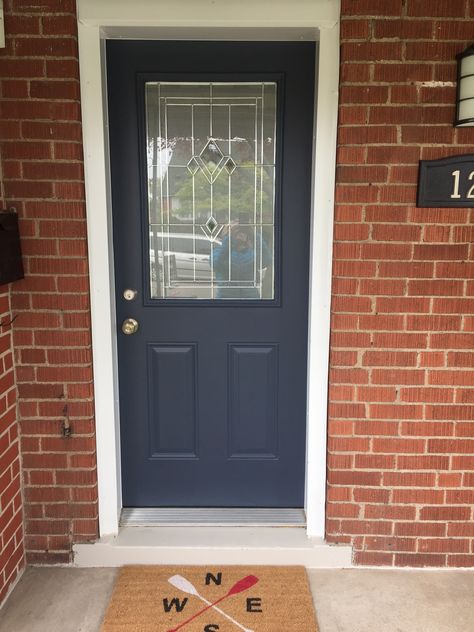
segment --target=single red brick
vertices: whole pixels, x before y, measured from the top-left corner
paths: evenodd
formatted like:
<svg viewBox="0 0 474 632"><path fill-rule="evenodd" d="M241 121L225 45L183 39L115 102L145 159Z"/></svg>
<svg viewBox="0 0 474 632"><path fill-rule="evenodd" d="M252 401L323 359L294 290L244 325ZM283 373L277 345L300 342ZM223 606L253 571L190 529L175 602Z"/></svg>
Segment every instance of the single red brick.
<svg viewBox="0 0 474 632"><path fill-rule="evenodd" d="M329 401L333 402L340 401L352 401L354 397L354 393L355 387L347 385L329 385Z"/></svg>
<svg viewBox="0 0 474 632"><path fill-rule="evenodd" d="M394 244L396 243L384 244L379 243L377 244L362 244L361 249L362 258L365 259L388 260L407 260L411 258L412 246L407 244Z"/></svg>
<svg viewBox="0 0 474 632"><path fill-rule="evenodd" d="M388 297L377 297L377 311L387 313L395 313L399 312L404 313L421 313L429 311L430 303L429 298L395 297L396 298Z"/></svg>
<svg viewBox="0 0 474 632"><path fill-rule="evenodd" d="M413 388L400 388L400 397L401 401L426 403L431 402L453 402L453 393L452 389L428 388L417 387Z"/></svg>
<svg viewBox="0 0 474 632"><path fill-rule="evenodd" d="M461 52L462 48L458 43L452 42L444 42L435 41L431 42L407 42L405 51L406 61L442 61L454 59L457 53ZM440 1L445 4L443 0Z"/></svg>
<svg viewBox="0 0 474 632"><path fill-rule="evenodd" d="M27 551L26 556L27 563L35 565L48 564L54 565L55 564L62 564L69 565L71 561L72 556L72 552L61 552L61 553L49 551L47 552L35 552Z"/></svg>
<svg viewBox="0 0 474 632"><path fill-rule="evenodd" d="M76 38L77 34L77 21L74 15L60 15L56 16L45 16L42 18L43 32L47 35L70 35Z"/></svg>
<svg viewBox="0 0 474 632"><path fill-rule="evenodd" d="M410 105L404 106L389 104L391 105L375 105L370 106L369 115L369 125L398 125L421 124L423 121L423 107ZM385 162L382 160L372 160L371 156L385 155L389 156L387 162L393 164L400 163L413 163L418 159L420 152L417 148L404 147L376 148L369 148L367 160L368 163L377 162ZM375 151L379 149L379 154ZM385 154L382 153L385 148Z"/></svg>
<svg viewBox="0 0 474 632"><path fill-rule="evenodd" d="M58 160L71 160L83 161L83 149L81 143L64 142L66 143L58 142L53 143L54 158ZM81 217L85 216L84 215L84 205L75 205L81 209ZM70 203L71 207L75 203Z"/></svg>
<svg viewBox="0 0 474 632"><path fill-rule="evenodd" d="M361 279L359 286L359 294L363 295L378 296L383 295L400 296L406 294L406 283L404 280L370 279Z"/></svg>
<svg viewBox="0 0 474 632"><path fill-rule="evenodd" d="M368 519L397 520L415 520L416 514L416 507L404 506L389 504L391 505L366 505L364 511L364 517Z"/></svg>
<svg viewBox="0 0 474 632"><path fill-rule="evenodd" d="M52 123L31 121L26 121L22 123L22 130L24 138L58 140L67 140L80 141L82 133L80 124L76 122L64 123L50 122Z"/></svg>
<svg viewBox="0 0 474 632"><path fill-rule="evenodd" d="M428 453L453 454L470 454L474 453L474 439L471 440L467 439L428 439Z"/></svg>
<svg viewBox="0 0 474 632"><path fill-rule="evenodd" d="M328 443L328 448L330 452L367 452L370 444L369 439L363 438L353 438L337 437L339 438L330 437Z"/></svg>
<svg viewBox="0 0 474 632"><path fill-rule="evenodd" d="M434 144L452 144L454 139L454 129L451 129L439 126L440 127L433 126L429 127L419 126L402 126L402 143L407 145L416 143L425 144L429 143ZM453 95L450 95L452 100Z"/></svg>
<svg viewBox="0 0 474 632"><path fill-rule="evenodd" d="M366 151L365 147L343 147L339 146L337 150L337 164L360 164L361 162L365 162L365 155Z"/></svg>
<svg viewBox="0 0 474 632"><path fill-rule="evenodd" d="M461 317L457 315L452 316L450 315L417 315L407 314L406 326L407 330L428 331L459 331L461 327Z"/></svg>
<svg viewBox="0 0 474 632"><path fill-rule="evenodd" d="M463 389L457 389L456 392L456 402L459 403L474 403L474 390L472 389L465 390Z"/></svg>
<svg viewBox="0 0 474 632"><path fill-rule="evenodd" d="M23 180L21 181L7 181L4 183L6 196L12 198L20 197L25 198L50 198L53 194L53 187L51 182L36 182Z"/></svg>
<svg viewBox="0 0 474 632"><path fill-rule="evenodd" d="M338 141L340 144L353 145L387 144L396 143L397 139L397 131L395 126L380 125L362 126L359 125L350 127L340 127L338 133ZM346 162L350 164L356 162L353 160L342 161L339 154L339 164L343 164ZM371 162L368 158L366 162Z"/></svg>
<svg viewBox="0 0 474 632"><path fill-rule="evenodd" d="M445 521L464 520L469 520L471 513L471 507L422 507L420 511L420 520L441 520Z"/></svg>
<svg viewBox="0 0 474 632"><path fill-rule="evenodd" d="M364 369L354 368L332 368L330 371L330 379L331 383L365 384L369 383L368 382L368 378L369 374L368 370Z"/></svg>
<svg viewBox="0 0 474 632"><path fill-rule="evenodd" d="M368 550L377 551L416 551L416 546L417 542L415 538L385 537L377 537L367 536L365 539L365 545Z"/></svg>
<svg viewBox="0 0 474 632"><path fill-rule="evenodd" d="M404 318L402 315L380 314L374 314L366 315L364 314L359 317L359 330L382 331L389 331L391 332L404 329Z"/></svg>
<svg viewBox="0 0 474 632"><path fill-rule="evenodd" d="M383 332L384 333L375 332L372 337L373 346L379 348L422 349L427 347L427 336L424 334L417 334L393 332L389 333Z"/></svg>
<svg viewBox="0 0 474 632"><path fill-rule="evenodd" d="M395 535L406 536L414 536L425 537L430 536L434 537L437 536L442 537L446 535L446 530L447 526L446 523L430 523L426 522L422 523L414 522L407 522L405 523L401 522L399 523L395 523L394 528Z"/></svg>
<svg viewBox="0 0 474 632"><path fill-rule="evenodd" d="M458 523L448 524L448 534L447 532L448 537L474 537L474 522L468 522L464 523L460 522Z"/></svg>
<svg viewBox="0 0 474 632"><path fill-rule="evenodd" d="M395 566L400 566L427 567L432 566L434 567L445 566L446 562L446 556L438 554L408 553L397 553L395 556Z"/></svg>
<svg viewBox="0 0 474 632"><path fill-rule="evenodd" d="M12 99L19 98L28 98L29 94L29 82L23 79L19 80L16 79L12 80L7 79L3 79L1 84L2 86L2 94L3 98L8 98Z"/></svg>
<svg viewBox="0 0 474 632"><path fill-rule="evenodd" d="M400 434L404 435L424 437L452 437L454 433L454 423L435 423L415 421L415 422L407 421L401 425Z"/></svg>
<svg viewBox="0 0 474 632"><path fill-rule="evenodd" d="M453 465L453 469L458 470L474 470L474 456L458 456L454 455L452 458Z"/></svg>
<svg viewBox="0 0 474 632"><path fill-rule="evenodd" d="M402 58L402 46L400 42L372 42L343 42L341 48L341 60L343 63L349 61L377 61L381 60L388 61L400 61Z"/></svg>
<svg viewBox="0 0 474 632"><path fill-rule="evenodd" d="M388 421L376 420L376 421L368 419L369 420L357 421L354 424L354 434L359 435L376 436L398 436L399 432L398 428L399 424L398 421Z"/></svg>
<svg viewBox="0 0 474 632"><path fill-rule="evenodd" d="M425 226L423 233L423 241L428 242L438 243L443 242L449 242L451 238L451 227L447 226Z"/></svg>
<svg viewBox="0 0 474 632"><path fill-rule="evenodd" d="M373 202L377 200L378 196L378 191L377 187L370 185L340 185L336 189L336 200L338 203L353 202Z"/></svg>
<svg viewBox="0 0 474 632"><path fill-rule="evenodd" d="M442 488L457 487L461 486L462 479L462 475L457 473L439 473L438 476L438 487Z"/></svg>
<svg viewBox="0 0 474 632"><path fill-rule="evenodd" d="M380 472L360 471L330 471L328 474L328 482L332 485L366 486L379 486L383 477Z"/></svg>
<svg viewBox="0 0 474 632"><path fill-rule="evenodd" d="M331 331L340 330L345 331L349 331L353 330L357 328L358 317L357 314L333 313L331 316ZM354 280L348 279L341 279L336 281L332 287L349 284Z"/></svg>
<svg viewBox="0 0 474 632"><path fill-rule="evenodd" d="M56 487L26 487L24 491L26 502L48 502L65 501L69 499L69 489Z"/></svg>
<svg viewBox="0 0 474 632"><path fill-rule="evenodd" d="M79 81L69 81L62 79L52 80L30 81L30 94L32 98L47 99L59 99L78 100L80 97Z"/></svg>
<svg viewBox="0 0 474 632"><path fill-rule="evenodd" d="M469 421L474 419L474 406L448 405L450 406L426 406L425 409L426 418L428 419L458 421L463 421L461 420Z"/></svg>
<svg viewBox="0 0 474 632"><path fill-rule="evenodd" d="M465 5L464 0L450 0L449 4L442 0L431 0L427 3L426 0L408 0L407 5L407 15L415 17L424 17L428 14L433 17L464 17L465 13Z"/></svg>
<svg viewBox="0 0 474 632"><path fill-rule="evenodd" d="M407 63L400 64L388 63L381 61L374 66L374 81L379 82L398 83L421 82L425 82L432 79L432 68L431 64Z"/></svg>
<svg viewBox="0 0 474 632"><path fill-rule="evenodd" d="M341 520L341 529L343 533L356 535L359 534L386 535L390 535L392 530L392 522L388 521L348 520Z"/></svg>
<svg viewBox="0 0 474 632"><path fill-rule="evenodd" d="M352 366L356 364L357 360L357 352L353 351L349 351L331 350L330 357L330 362L331 366Z"/></svg>
<svg viewBox="0 0 474 632"><path fill-rule="evenodd" d="M356 550L354 553L354 563L361 566L365 565L372 566L393 566L394 553L366 551Z"/></svg>
<svg viewBox="0 0 474 632"><path fill-rule="evenodd" d="M460 314L464 313L469 314L474 308L474 299L452 298L453 299L448 298L436 299L433 300L433 313L446 314Z"/></svg>
<svg viewBox="0 0 474 632"><path fill-rule="evenodd" d="M448 563L447 563L449 567L465 568L474 567L474 555L452 555L448 554Z"/></svg>
<svg viewBox="0 0 474 632"><path fill-rule="evenodd" d="M340 90L340 103L344 104L351 103L349 104L371 103L380 104L388 102L388 98L389 92L387 87L368 85L362 86L343 86Z"/></svg>
<svg viewBox="0 0 474 632"><path fill-rule="evenodd" d="M341 79L342 83L366 83L370 81L370 64L366 63L351 63L353 64L346 63L341 69ZM339 124L352 123L362 123L366 121L366 115L360 117L355 114L352 118L349 113L350 108L345 108L341 107L340 110L345 110L347 118L339 116ZM361 108L359 109L367 111L366 108Z"/></svg>
<svg viewBox="0 0 474 632"><path fill-rule="evenodd" d="M413 242L420 241L422 226L408 225L378 224L374 224L372 231L372 239L378 241L392 241Z"/></svg>
<svg viewBox="0 0 474 632"><path fill-rule="evenodd" d="M414 204L416 199L416 191L414 187L410 187L406 185L389 185L380 187L380 202L399 203Z"/></svg>
<svg viewBox="0 0 474 632"><path fill-rule="evenodd" d="M415 296L462 296L463 292L463 281L445 280L411 280L408 284L408 295Z"/></svg>
<svg viewBox="0 0 474 632"><path fill-rule="evenodd" d="M382 419L393 420L398 419L402 420L407 419L421 419L423 415L423 407L420 405L406 405L396 403L398 404L371 404L369 408L369 415L371 419Z"/></svg>
<svg viewBox="0 0 474 632"><path fill-rule="evenodd" d="M373 452L378 453L390 453L388 454L398 453L402 454L409 453L423 453L425 450L425 440L421 439L391 438L374 438L373 443Z"/></svg>
<svg viewBox="0 0 474 632"><path fill-rule="evenodd" d="M395 466L395 457L390 455L372 454L356 454L355 457L355 467L362 469L373 469L375 468L379 470L389 469L393 469Z"/></svg>
<svg viewBox="0 0 474 632"><path fill-rule="evenodd" d="M360 509L359 505L350 504L346 503L328 503L326 511L326 515L330 518L355 518L359 517Z"/></svg>
<svg viewBox="0 0 474 632"><path fill-rule="evenodd" d="M354 490L354 499L356 502L369 503L382 503L386 504L389 502L390 494L389 490L387 489L356 487Z"/></svg>
<svg viewBox="0 0 474 632"><path fill-rule="evenodd" d="M16 56L21 57L77 57L77 42L72 38L61 38L55 37L51 38L43 37L31 37L25 38L17 39L15 43L15 50Z"/></svg>
<svg viewBox="0 0 474 632"><path fill-rule="evenodd" d="M381 39L385 38L406 40L421 39L431 39L433 32L433 22L428 20L406 20L402 19L396 20L375 19L373 25L375 39ZM426 14L422 16L427 17Z"/></svg>
<svg viewBox="0 0 474 632"><path fill-rule="evenodd" d="M446 490L446 503L453 504L459 504L474 505L474 490L461 490Z"/></svg>
<svg viewBox="0 0 474 632"><path fill-rule="evenodd" d="M345 261L334 261L333 268L333 273L335 277L370 277L375 276L376 270L376 264L373 262Z"/></svg>
<svg viewBox="0 0 474 632"><path fill-rule="evenodd" d="M46 77L54 77L60 79L68 78L75 79L79 79L79 63L77 59L46 59Z"/></svg>
<svg viewBox="0 0 474 632"><path fill-rule="evenodd" d="M23 162L23 173L25 178L29 179L52 180L83 180L83 175L82 166L77 163L71 163L39 162Z"/></svg>
<svg viewBox="0 0 474 632"><path fill-rule="evenodd" d="M417 362L417 356L416 352L406 352L402 351L398 352L374 351L366 351L363 356L363 365L368 366L392 366L401 367L416 366Z"/></svg>
<svg viewBox="0 0 474 632"><path fill-rule="evenodd" d="M430 347L436 349L472 349L474 346L474 334L468 333L448 333L436 334L434 333L430 335Z"/></svg>
<svg viewBox="0 0 474 632"><path fill-rule="evenodd" d="M373 402L394 402L396 398L397 394L397 389L390 387L369 387L357 386L357 397L358 401Z"/></svg>

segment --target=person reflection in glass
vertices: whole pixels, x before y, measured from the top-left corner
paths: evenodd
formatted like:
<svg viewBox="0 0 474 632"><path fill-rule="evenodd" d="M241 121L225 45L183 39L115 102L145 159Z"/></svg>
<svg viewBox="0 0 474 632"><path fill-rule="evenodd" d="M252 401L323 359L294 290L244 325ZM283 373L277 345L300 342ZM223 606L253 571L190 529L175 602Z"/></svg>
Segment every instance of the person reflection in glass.
<svg viewBox="0 0 474 632"><path fill-rule="evenodd" d="M217 288L216 298L235 299L251 299L262 298L259 288L266 268L271 265L272 259L270 251L264 240L256 235L256 227L242 224L238 222L231 225L222 232L223 238L221 244L215 244L213 251L213 265Z"/></svg>

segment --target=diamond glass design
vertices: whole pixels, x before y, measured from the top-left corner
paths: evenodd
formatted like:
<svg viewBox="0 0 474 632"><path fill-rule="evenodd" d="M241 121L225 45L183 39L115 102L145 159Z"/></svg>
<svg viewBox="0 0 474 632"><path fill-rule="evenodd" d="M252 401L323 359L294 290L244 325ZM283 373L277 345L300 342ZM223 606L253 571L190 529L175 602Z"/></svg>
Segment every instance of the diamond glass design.
<svg viewBox="0 0 474 632"><path fill-rule="evenodd" d="M217 144L213 139L210 139L204 149L200 152L200 157L204 164L212 175L218 168L221 162L223 157L224 157Z"/></svg>
<svg viewBox="0 0 474 632"><path fill-rule="evenodd" d="M200 168L200 166L195 157L194 157L188 162L187 167L188 169L192 175L195 175Z"/></svg>
<svg viewBox="0 0 474 632"><path fill-rule="evenodd" d="M226 170L229 174L230 175L233 173L236 167L236 165L234 161L231 157L229 157L226 162L224 166Z"/></svg>
<svg viewBox="0 0 474 632"><path fill-rule="evenodd" d="M209 138L207 143L199 155L194 155L188 163L187 167L189 171L193 176L200 170L211 184L215 181L224 168L230 176L236 168L234 160L229 156L223 154L214 138Z"/></svg>
<svg viewBox="0 0 474 632"><path fill-rule="evenodd" d="M219 225L218 221L211 215L208 219L205 224L200 227L205 236L212 242L216 241L223 228L223 225Z"/></svg>
<svg viewBox="0 0 474 632"><path fill-rule="evenodd" d="M212 216L207 220L206 224L205 224L211 234L212 234L217 227L218 224L216 220Z"/></svg>

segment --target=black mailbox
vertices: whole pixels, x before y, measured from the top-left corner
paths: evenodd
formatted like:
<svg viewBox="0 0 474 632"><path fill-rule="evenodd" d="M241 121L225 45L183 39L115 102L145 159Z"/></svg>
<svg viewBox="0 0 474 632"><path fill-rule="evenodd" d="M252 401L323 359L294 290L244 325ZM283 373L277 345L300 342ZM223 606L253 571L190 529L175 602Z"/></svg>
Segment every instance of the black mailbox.
<svg viewBox="0 0 474 632"><path fill-rule="evenodd" d="M18 223L18 215L13 211L0 211L0 285L5 284L23 278L24 274L21 253L20 241Z"/></svg>

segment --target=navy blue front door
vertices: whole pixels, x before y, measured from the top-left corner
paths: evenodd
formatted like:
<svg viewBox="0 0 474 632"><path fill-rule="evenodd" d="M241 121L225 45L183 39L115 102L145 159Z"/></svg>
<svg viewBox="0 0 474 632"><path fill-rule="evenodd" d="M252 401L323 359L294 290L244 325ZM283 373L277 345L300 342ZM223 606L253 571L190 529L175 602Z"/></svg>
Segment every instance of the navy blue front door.
<svg viewBox="0 0 474 632"><path fill-rule="evenodd" d="M185 42L108 41L107 59L120 402L123 504L127 507L303 507L304 501L306 426L306 386L309 243L315 51L314 43Z"/></svg>

